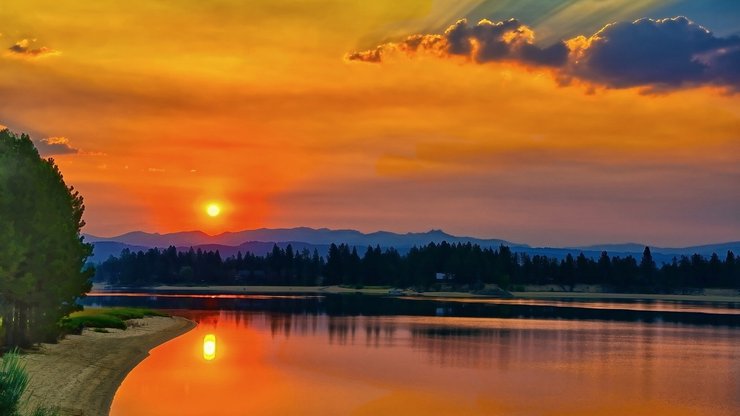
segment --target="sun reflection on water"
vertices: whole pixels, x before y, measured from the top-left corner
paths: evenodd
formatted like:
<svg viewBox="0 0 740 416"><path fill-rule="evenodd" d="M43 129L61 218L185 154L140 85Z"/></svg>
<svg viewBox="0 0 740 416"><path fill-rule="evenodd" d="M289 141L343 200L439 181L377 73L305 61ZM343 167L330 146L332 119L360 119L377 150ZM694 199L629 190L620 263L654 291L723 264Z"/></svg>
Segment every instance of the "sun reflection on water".
<svg viewBox="0 0 740 416"><path fill-rule="evenodd" d="M214 334L207 334L203 340L203 358L208 361L214 360L216 356L216 338Z"/></svg>

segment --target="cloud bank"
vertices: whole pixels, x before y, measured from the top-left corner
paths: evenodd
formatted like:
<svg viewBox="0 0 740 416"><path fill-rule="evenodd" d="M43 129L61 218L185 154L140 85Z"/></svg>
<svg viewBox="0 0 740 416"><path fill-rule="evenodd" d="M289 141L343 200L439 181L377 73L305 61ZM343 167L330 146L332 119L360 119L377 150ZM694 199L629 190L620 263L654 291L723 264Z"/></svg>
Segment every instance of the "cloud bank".
<svg viewBox="0 0 740 416"><path fill-rule="evenodd" d="M563 80L574 78L612 88L646 87L652 89L671 89L707 85L714 85L737 91L740 87L740 36L716 37L712 32L682 16L656 20L647 19L609 24L591 36L579 36L544 47L535 44L535 31L515 19L495 23L485 19L470 27L466 19L459 20L440 34L414 34L399 42L382 44L371 50L353 52L346 55L346 60L376 63L382 62L387 56L401 52L411 56L422 52L444 58L464 56L473 62L482 63L498 61L519 63L528 66L552 67Z"/></svg>

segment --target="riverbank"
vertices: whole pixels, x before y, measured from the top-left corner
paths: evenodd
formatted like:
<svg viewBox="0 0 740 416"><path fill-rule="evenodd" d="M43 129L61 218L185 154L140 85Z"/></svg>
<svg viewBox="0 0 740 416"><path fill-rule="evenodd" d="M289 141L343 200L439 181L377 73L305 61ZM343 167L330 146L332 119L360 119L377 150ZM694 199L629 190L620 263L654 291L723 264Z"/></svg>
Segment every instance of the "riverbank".
<svg viewBox="0 0 740 416"><path fill-rule="evenodd" d="M88 296L100 296L112 293L124 294L129 290L133 293L189 294L196 295L309 295L332 294L356 294L385 296L392 295L405 295L437 297L491 297L484 295L476 294L469 292L455 291L417 292L410 290L403 290L390 287L380 287L374 286L359 288L340 286L237 286L214 285L197 286L163 285L159 286L128 288L115 288L100 286L94 286Z"/></svg>
<svg viewBox="0 0 740 416"><path fill-rule="evenodd" d="M109 329L105 332L97 332L86 328L81 335L70 335L57 344L42 344L38 351L34 351L24 355L22 360L30 377L29 387L26 391L27 408L32 409L39 405L59 408L61 416L88 416L107 415L114 396L120 384L128 373L140 362L149 355L151 349L190 330L195 327L195 322L179 317L149 317L128 321L128 328L124 330Z"/></svg>
<svg viewBox="0 0 740 416"><path fill-rule="evenodd" d="M598 299L631 300L679 301L719 302L740 302L740 296L728 294L714 294L716 293L686 295L682 294L650 294L628 293L609 293L587 292L536 292L511 292L516 298L531 299Z"/></svg>
<svg viewBox="0 0 740 416"><path fill-rule="evenodd" d="M355 288L339 286L184 286L177 285L168 286L157 286L136 288L134 292L177 294L197 294L214 295L218 294L233 295L305 295L336 294L393 295L439 298L497 298L493 296L460 291L437 291L417 292L409 290L394 289L389 287L371 287ZM510 292L515 298L524 299L552 299L556 298L585 299L661 300L670 301L729 302L740 302L740 293L733 289L709 289L693 294L616 293L592 291L568 291L544 290L540 287L533 287L532 290ZM108 292L117 292L126 291L126 288L109 288L101 286L95 286L90 296L104 295Z"/></svg>

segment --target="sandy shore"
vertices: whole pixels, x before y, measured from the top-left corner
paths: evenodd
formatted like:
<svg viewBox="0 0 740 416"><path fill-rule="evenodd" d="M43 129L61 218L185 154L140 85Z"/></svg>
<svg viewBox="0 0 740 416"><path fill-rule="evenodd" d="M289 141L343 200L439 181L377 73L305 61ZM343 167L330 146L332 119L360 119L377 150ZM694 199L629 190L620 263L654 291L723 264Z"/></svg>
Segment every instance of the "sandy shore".
<svg viewBox="0 0 740 416"><path fill-rule="evenodd" d="M31 409L39 405L59 407L61 415L91 416L108 415L111 404L116 391L127 374L140 362L147 357L152 348L194 328L195 323L180 317L153 317L129 321L129 328L124 331L111 329L109 333L100 333L85 329L82 335L70 335L57 344L43 344L38 351L25 354L22 359L30 376L30 382L26 395L28 399L27 407Z"/></svg>

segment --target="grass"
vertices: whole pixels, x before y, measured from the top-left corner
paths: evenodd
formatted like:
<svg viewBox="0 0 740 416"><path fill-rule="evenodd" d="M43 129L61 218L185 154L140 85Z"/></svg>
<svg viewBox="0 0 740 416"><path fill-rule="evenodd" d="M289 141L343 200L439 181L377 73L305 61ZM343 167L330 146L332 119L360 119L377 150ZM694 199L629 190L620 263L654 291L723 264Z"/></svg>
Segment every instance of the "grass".
<svg viewBox="0 0 740 416"><path fill-rule="evenodd" d="M4 355L0 367L0 414L15 416L19 414L19 409L21 398L28 384L28 376L24 369L16 352L9 352Z"/></svg>
<svg viewBox="0 0 740 416"><path fill-rule="evenodd" d="M20 361L19 354L15 351L11 351L4 355L0 364L0 415L7 416L22 416L19 411L22 401L21 399L28 385L29 377ZM30 413L31 416L58 416L58 409L39 406Z"/></svg>
<svg viewBox="0 0 740 416"><path fill-rule="evenodd" d="M126 320L133 319L139 319L150 316L169 316L155 310L140 308L92 308L70 314L60 321L60 326L65 333L81 333L83 328L95 328L99 332L103 332L105 328L112 328L125 330L127 327Z"/></svg>

